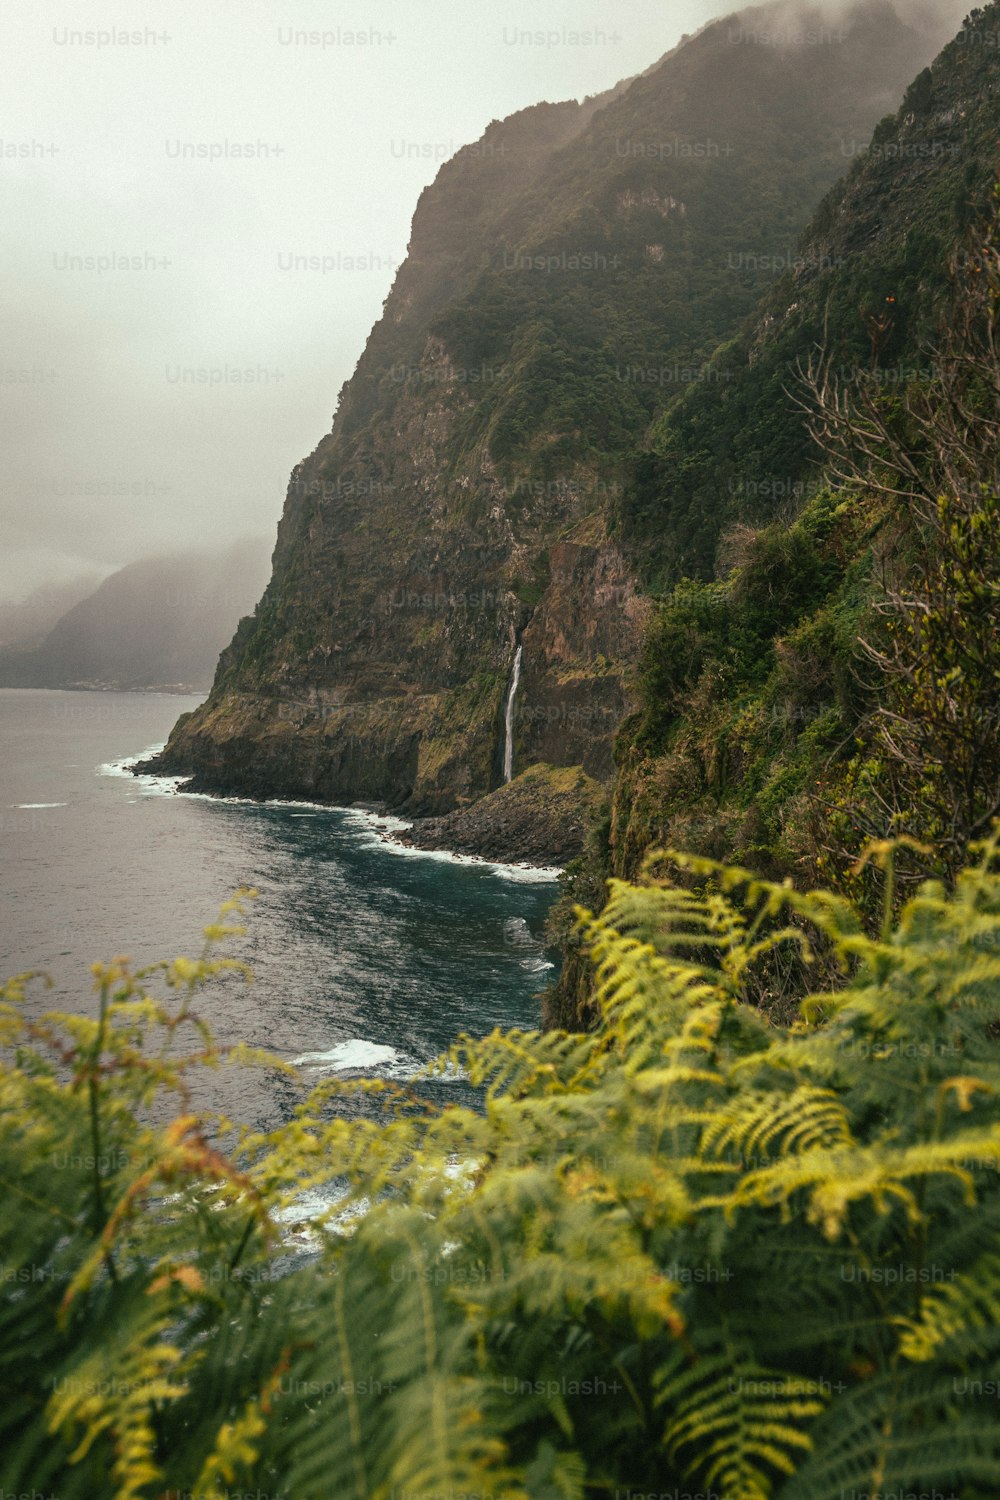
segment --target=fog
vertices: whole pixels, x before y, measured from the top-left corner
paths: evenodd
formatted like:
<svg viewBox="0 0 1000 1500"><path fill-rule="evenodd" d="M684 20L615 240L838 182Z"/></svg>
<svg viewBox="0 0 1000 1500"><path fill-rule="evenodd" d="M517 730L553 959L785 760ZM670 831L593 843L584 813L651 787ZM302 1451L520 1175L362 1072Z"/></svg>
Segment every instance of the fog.
<svg viewBox="0 0 1000 1500"><path fill-rule="evenodd" d="M730 0L603 0L584 10L573 0L382 0L346 8L311 0L216 0L109 8L98 0L7 0L0 22L3 58L0 247L4 293L0 397L4 461L0 484L0 600L148 556L274 529L290 469L328 429L338 390L349 377L405 251L415 201L444 158L479 135L490 120L543 99L584 97L647 68L685 33L734 8ZM945 36L959 25L964 5L913 2ZM363 263L364 270L283 270L293 256Z"/></svg>

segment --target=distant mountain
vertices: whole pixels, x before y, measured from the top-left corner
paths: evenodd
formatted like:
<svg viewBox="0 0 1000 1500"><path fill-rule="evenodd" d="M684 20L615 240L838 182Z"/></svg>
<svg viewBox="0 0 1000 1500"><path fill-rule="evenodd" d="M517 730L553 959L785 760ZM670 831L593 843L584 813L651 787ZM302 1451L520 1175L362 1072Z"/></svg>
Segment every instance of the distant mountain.
<svg viewBox="0 0 1000 1500"><path fill-rule="evenodd" d="M212 554L187 554L136 562L111 575L89 596L69 609L34 649L8 648L0 652L0 685L10 687L84 687L130 689L166 688L200 690L210 685L220 651L231 635L234 623L253 608L269 573L269 546L257 539L241 541Z"/></svg>
<svg viewBox="0 0 1000 1500"><path fill-rule="evenodd" d="M624 87L583 103L541 104L497 123L447 163L417 205L408 256L338 408L332 431L292 473L267 594L223 656L209 701L174 733L162 763L221 790L383 800L418 814L447 813L498 789L504 777L504 709L516 648L523 648L512 745L515 774L534 764L580 767L595 781L611 777L616 728L634 703L633 677L649 612L639 586L644 564L614 536L631 455L683 390L700 385L719 342L733 337L790 258L811 211L934 51L924 30L904 23L890 0L858 0L835 22L825 6L768 5L707 26Z"/></svg>
<svg viewBox="0 0 1000 1500"><path fill-rule="evenodd" d="M94 571L65 582L41 586L21 600L0 602L0 650L11 647L26 650L40 645L49 632L64 614L95 591L101 581L102 574Z"/></svg>

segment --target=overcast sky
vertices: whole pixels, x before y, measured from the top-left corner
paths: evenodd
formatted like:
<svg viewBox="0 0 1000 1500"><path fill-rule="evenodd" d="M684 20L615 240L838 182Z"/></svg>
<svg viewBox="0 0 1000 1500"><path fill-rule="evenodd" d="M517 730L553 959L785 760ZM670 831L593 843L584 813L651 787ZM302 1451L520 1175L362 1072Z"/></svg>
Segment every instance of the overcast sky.
<svg viewBox="0 0 1000 1500"><path fill-rule="evenodd" d="M479 136L490 120L543 99L584 97L648 67L686 32L737 7L729 0L384 0L337 4L324 0L150 0L115 6L104 0L5 0L0 15L0 196L2 474L0 478L0 598L15 598L48 581L207 541L275 530L290 469L328 431L338 389L350 375L402 258L417 197L438 163L405 155L405 145L426 144L442 159ZM371 270L328 272L281 269L290 256L368 256ZM184 146L218 153L251 142L251 159L189 159ZM519 32L551 32L545 45L523 44ZM138 258L139 268L105 269L112 257ZM302 32L327 34L315 43L292 39ZM127 30L133 41L108 41L108 32ZM182 379L191 370L205 371L205 384Z"/></svg>

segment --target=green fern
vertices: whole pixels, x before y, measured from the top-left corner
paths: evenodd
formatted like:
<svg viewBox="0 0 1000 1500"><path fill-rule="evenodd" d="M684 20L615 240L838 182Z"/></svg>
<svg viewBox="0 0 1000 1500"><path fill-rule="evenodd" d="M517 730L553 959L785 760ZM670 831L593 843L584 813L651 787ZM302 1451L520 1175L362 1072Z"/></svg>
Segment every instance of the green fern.
<svg viewBox="0 0 1000 1500"><path fill-rule="evenodd" d="M591 1034L521 1032L460 1039L436 1067L464 1072L482 1106L437 1110L391 1084L327 1081L306 1094L281 1130L260 1134L191 1111L191 1075L224 1061L198 1014L198 995L226 962L213 956L230 923L209 928L203 955L136 973L121 961L96 970L100 1015L27 1017L25 979L0 996L0 1185L13 1208L0 1227L0 1485L13 1492L47 1489L69 1500L154 1500L169 1488L213 1500L239 1489L300 1498L480 1495L566 1500L612 1491L707 1490L742 1500L841 1500L842 1493L930 1489L982 1500L1000 1491L1000 1408L992 1392L1000 1362L1000 1069L995 1048L1000 996L1000 880L992 844L950 894L929 883L875 939L843 899L794 891L703 860L656 855L638 886L613 885L606 910L579 918L597 968L600 1026ZM793 1027L771 1026L746 1003L758 965L790 943L806 965L820 948L841 962L843 987L811 996ZM282 1226L321 1190L331 1206L298 1225L311 1248L289 1254ZM281 1066L241 1052L233 1066ZM696 890L670 883L677 864Z"/></svg>
<svg viewBox="0 0 1000 1500"><path fill-rule="evenodd" d="M820 1388L803 1378L764 1368L730 1347L711 1358L702 1358L692 1369L665 1383L657 1394L659 1402L670 1407L671 1413L663 1438L669 1456L683 1460L691 1454L687 1476L738 1500L767 1500L773 1491L774 1475L793 1475L803 1455L812 1447L805 1427L823 1411L824 1402Z"/></svg>

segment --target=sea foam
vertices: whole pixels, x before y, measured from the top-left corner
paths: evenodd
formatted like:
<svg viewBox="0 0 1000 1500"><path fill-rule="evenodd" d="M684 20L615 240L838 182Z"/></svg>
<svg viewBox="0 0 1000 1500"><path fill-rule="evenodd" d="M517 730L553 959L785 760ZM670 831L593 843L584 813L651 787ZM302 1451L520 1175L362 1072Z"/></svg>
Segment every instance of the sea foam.
<svg viewBox="0 0 1000 1500"><path fill-rule="evenodd" d="M403 1055L394 1047L359 1038L354 1038L337 1044L326 1051L307 1052L293 1059L293 1065L304 1067L320 1067L332 1071L364 1070L377 1069L380 1073L387 1068L397 1066L403 1062Z"/></svg>
<svg viewBox="0 0 1000 1500"><path fill-rule="evenodd" d="M358 830L362 846L379 847L398 856L476 867L507 881L528 884L551 884L557 881L562 872L560 867L540 867L521 862L508 863L489 860L478 856L441 850L427 850L402 842L397 836L412 828L412 821L394 815L303 800L268 799L264 805L288 809L294 816L303 816L301 812L335 814ZM128 776L134 779L144 796L177 795L233 805L258 805L252 799L229 796L220 798L204 793L178 791L185 776L134 773L134 766L160 752L165 744L159 743L148 747L139 754L101 764L96 769L99 775L117 777Z"/></svg>

